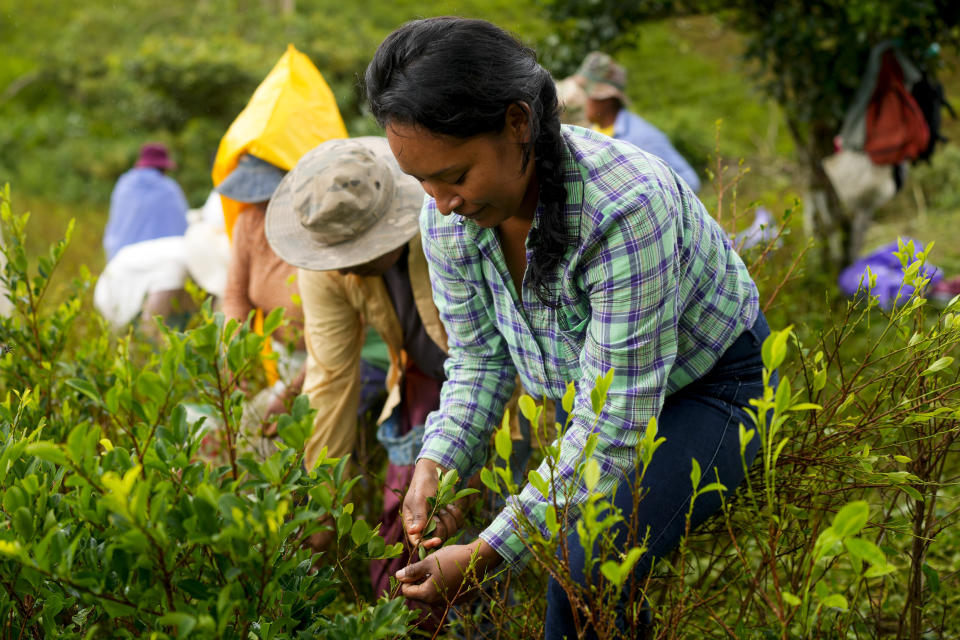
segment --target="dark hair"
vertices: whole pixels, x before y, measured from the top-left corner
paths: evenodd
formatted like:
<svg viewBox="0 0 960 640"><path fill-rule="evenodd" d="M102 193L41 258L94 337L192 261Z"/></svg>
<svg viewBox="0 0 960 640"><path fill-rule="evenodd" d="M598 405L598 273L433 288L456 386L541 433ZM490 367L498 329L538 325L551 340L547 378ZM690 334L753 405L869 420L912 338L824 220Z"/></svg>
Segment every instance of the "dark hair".
<svg viewBox="0 0 960 640"><path fill-rule="evenodd" d="M560 120L556 88L550 73L537 62L535 52L506 31L486 21L448 17L440 17L408 22L391 33L379 46L365 74L367 100L372 113L380 125L385 127L391 122L421 126L432 132L462 139L500 131L505 127L507 109L514 104L527 105L531 141L524 148L522 171L534 157L540 200L544 207L544 223L532 230L528 242L533 254L528 268L537 296L545 304L555 308L559 303L552 297L550 284L568 242L561 214L567 193L562 180Z"/></svg>

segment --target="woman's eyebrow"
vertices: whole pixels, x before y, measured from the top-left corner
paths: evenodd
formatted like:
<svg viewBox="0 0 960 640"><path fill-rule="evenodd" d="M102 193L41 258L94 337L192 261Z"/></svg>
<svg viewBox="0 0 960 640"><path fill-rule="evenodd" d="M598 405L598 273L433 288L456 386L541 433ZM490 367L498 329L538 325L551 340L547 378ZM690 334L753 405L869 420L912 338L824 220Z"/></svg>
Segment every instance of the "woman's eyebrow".
<svg viewBox="0 0 960 640"><path fill-rule="evenodd" d="M423 179L429 179L438 177L447 174L452 173L459 166L455 164L444 168L430 174L424 177Z"/></svg>

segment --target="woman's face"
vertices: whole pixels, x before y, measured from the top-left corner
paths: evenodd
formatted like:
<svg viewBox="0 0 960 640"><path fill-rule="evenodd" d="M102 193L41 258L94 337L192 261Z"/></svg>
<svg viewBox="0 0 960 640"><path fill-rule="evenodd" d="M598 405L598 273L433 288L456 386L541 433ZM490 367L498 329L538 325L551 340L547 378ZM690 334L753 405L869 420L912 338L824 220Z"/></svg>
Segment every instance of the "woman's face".
<svg viewBox="0 0 960 640"><path fill-rule="evenodd" d="M456 214L473 221L480 226L491 228L511 217L532 218L537 204L537 191L533 157L522 172L522 144L526 141L528 128L526 111L514 104L507 112L507 123L502 132L461 139L435 133L416 125L388 124L386 132L391 149L403 171L419 180L426 193L435 199L438 211L443 215Z"/></svg>

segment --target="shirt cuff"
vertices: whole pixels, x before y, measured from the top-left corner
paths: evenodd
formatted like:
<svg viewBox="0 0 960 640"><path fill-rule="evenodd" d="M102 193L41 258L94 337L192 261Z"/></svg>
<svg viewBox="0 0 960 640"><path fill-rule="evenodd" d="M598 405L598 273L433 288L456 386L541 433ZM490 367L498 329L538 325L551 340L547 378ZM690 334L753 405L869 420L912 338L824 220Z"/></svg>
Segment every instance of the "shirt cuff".
<svg viewBox="0 0 960 640"><path fill-rule="evenodd" d="M516 501L516 497L511 497L506 505L488 527L478 536L486 542L514 569L522 569L530 559L530 551L524 544L522 538L523 530L516 521L516 515L519 508Z"/></svg>
<svg viewBox="0 0 960 640"><path fill-rule="evenodd" d="M456 469L463 479L465 473L470 467L472 462L469 455L465 454L463 442L449 436L442 432L428 434L417 456L417 460L425 458L435 462L446 469Z"/></svg>

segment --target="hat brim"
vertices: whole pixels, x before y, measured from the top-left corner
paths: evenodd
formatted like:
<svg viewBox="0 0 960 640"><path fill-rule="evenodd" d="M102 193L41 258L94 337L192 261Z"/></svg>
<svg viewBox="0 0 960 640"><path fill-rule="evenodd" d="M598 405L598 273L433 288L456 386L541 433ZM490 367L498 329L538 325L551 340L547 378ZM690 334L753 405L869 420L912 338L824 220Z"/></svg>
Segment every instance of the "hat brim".
<svg viewBox="0 0 960 640"><path fill-rule="evenodd" d="M605 100L611 98L618 98L623 105L629 104L629 100L622 90L611 84L602 82L586 81L583 86L588 99L597 100Z"/></svg>
<svg viewBox="0 0 960 640"><path fill-rule="evenodd" d="M349 141L361 143L389 166L394 176L394 192L387 213L360 236L334 245L324 245L316 242L302 226L293 205L292 182L296 169L288 173L277 188L267 208L265 230L268 241L278 256L288 263L308 270L323 271L353 267L375 259L406 244L419 233L419 216L425 193L418 182L401 171L389 148L386 138L374 136L350 138Z"/></svg>

